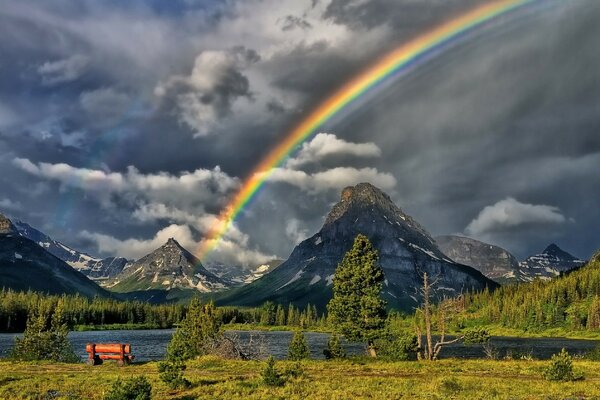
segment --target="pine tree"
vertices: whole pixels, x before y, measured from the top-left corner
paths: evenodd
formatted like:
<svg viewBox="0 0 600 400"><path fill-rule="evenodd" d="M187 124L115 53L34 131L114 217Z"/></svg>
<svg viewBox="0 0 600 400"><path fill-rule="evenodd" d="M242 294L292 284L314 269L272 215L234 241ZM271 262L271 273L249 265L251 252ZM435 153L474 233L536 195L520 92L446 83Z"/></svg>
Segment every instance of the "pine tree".
<svg viewBox="0 0 600 400"><path fill-rule="evenodd" d="M302 331L296 331L290 343L288 353L288 359L297 361L299 360L306 359L310 357L310 352L306 338Z"/></svg>
<svg viewBox="0 0 600 400"><path fill-rule="evenodd" d="M330 337L327 344L327 348L323 352L327 360L328 359L344 358L346 355L344 348L341 345L340 340L338 335L334 333Z"/></svg>
<svg viewBox="0 0 600 400"><path fill-rule="evenodd" d="M386 317L385 303L380 297L384 276L383 271L378 264L378 254L366 236L359 234L355 239L353 247L345 255L342 261L336 269L333 281L333 296L328 305L328 311L335 328L350 341L366 341L371 355L376 356L374 342L380 335L385 325Z"/></svg>
<svg viewBox="0 0 600 400"><path fill-rule="evenodd" d="M205 354L207 347L215 343L219 339L221 334L220 329L221 321L216 314L216 309L212 303L202 305L199 299L194 298L191 302L186 316L175 332L167 348L167 360L171 361L180 360L187 360Z"/></svg>
<svg viewBox="0 0 600 400"><path fill-rule="evenodd" d="M285 311L283 307L282 307L280 303L277 307L276 316L276 325L280 326L284 326L286 324Z"/></svg>

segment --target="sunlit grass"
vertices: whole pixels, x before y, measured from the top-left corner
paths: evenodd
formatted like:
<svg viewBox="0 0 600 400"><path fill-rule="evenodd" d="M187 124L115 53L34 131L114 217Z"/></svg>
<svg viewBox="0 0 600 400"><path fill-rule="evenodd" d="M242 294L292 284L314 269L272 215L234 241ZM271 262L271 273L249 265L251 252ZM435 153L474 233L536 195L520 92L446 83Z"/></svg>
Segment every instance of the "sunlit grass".
<svg viewBox="0 0 600 400"><path fill-rule="evenodd" d="M342 399L357 398L390 399L400 398L413 399L529 399L600 398L600 363L579 360L575 362L575 369L585 373L585 380L566 383L544 381L541 374L548 361L535 361L443 360L436 362L386 362L361 359L338 361L303 361L304 377L289 380L283 387L267 387L261 383L260 372L266 363L258 361L227 361L212 357L205 357L188 363L186 376L193 384L191 388L184 390L171 390L158 379L157 363L136 364L126 367L119 367L111 363L93 367L77 364L25 363L0 362L0 399L33 399L37 398L70 399L101 399L115 379L144 374L152 382L154 399L270 399L274 398L297 399ZM276 365L282 371L291 364L283 360Z"/></svg>

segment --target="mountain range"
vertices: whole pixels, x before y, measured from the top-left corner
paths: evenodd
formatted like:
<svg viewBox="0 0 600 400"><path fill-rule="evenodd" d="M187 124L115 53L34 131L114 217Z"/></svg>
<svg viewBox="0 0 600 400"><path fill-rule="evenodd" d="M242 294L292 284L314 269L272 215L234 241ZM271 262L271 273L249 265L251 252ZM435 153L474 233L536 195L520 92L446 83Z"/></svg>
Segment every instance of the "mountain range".
<svg viewBox="0 0 600 400"><path fill-rule="evenodd" d="M577 258L560 248L555 244L551 244L539 254L533 255L520 262L508 251L500 247L466 237L454 235L438 236L436 241L441 250L450 258L455 261L472 267L478 270L488 277L500 283L527 282L537 279L547 280L569 271L583 266L586 262Z"/></svg>
<svg viewBox="0 0 600 400"><path fill-rule="evenodd" d="M61 294L65 293L74 294L78 293L87 297L102 296L109 296L110 294L76 270L34 242L18 233L17 229L8 218L0 214L0 285L4 288L25 291L30 290L53 294Z"/></svg>
<svg viewBox="0 0 600 400"><path fill-rule="evenodd" d="M296 246L287 260L273 260L258 266L232 266L216 263L206 265L172 238L160 247L136 261L118 257L98 258L76 250L52 238L22 221L13 222L0 214L0 277L2 286L22 290L32 289L52 293L81 293L87 296L102 295L118 292L119 296L154 302L181 300L199 292L223 305L257 306L268 300L284 304L291 303L301 307L309 303L322 308L330 298L334 271L358 233L367 235L378 251L385 278L383 296L390 306L409 311L418 304L422 275L426 272L436 284L438 296L453 296L464 292L496 287L501 283L549 279L586 264L553 244L539 254L529 257L521 263L508 251L500 247L462 236L450 235L433 238L420 224L394 204L389 196L371 184L362 183L342 190L339 202L332 207L320 231Z"/></svg>

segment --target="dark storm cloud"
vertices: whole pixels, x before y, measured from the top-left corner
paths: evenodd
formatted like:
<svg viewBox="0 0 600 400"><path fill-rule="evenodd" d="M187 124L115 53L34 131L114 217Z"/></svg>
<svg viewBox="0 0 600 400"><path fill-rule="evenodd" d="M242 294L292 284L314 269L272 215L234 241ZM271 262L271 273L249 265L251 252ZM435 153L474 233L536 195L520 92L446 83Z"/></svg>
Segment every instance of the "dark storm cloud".
<svg viewBox="0 0 600 400"><path fill-rule="evenodd" d="M189 175L183 172L220 167L226 181L245 178L266 152L284 137L316 104L383 53L419 33L483 1L476 0L422 1L355 1L257 2L149 1L65 1L13 1L0 8L0 164L0 205L12 206L14 214L91 253L98 252L96 232L115 249L123 245L109 240L137 238L140 249L162 237L156 232L185 232L190 218L219 213L223 198L188 204L165 198L116 198L108 210L92 192L27 173L13 164L14 158L84 169L124 174L133 165L142 177L166 176L174 179ZM597 205L600 195L600 107L599 3L588 0L558 6L507 25L493 26L378 93L373 100L321 129L353 143L372 142L382 150L379 158L359 158L338 153L298 167L297 174L305 186L286 180L268 183L238 219L237 253L243 248L286 257L297 240L318 230L329 208L339 199L339 189L315 189L314 175L338 168L375 168L379 174L391 173L398 183L389 190L396 202L435 234L463 232L485 208L511 198L521 204L551 207L566 219L551 226L531 224L485 231L485 238L523 256L541 249L552 240L583 258L600 246L596 233L600 215ZM158 214L137 221L132 215L141 211ZM192 234L197 235L202 226L194 226ZM206 191L220 193L212 185Z"/></svg>
<svg viewBox="0 0 600 400"><path fill-rule="evenodd" d="M487 2L486 0L424 0L420 1L408 0L369 0L365 1L353 0L332 0L327 7L323 16L339 24L344 24L353 29L370 29L383 25L387 25L394 29L406 34L420 31L424 25L431 24L450 17L459 12L475 5Z"/></svg>

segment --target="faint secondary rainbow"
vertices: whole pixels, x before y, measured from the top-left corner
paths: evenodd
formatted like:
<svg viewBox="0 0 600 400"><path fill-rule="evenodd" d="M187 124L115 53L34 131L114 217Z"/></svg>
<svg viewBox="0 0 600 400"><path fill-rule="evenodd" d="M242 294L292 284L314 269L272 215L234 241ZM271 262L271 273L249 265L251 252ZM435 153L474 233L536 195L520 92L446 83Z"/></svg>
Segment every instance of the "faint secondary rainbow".
<svg viewBox="0 0 600 400"><path fill-rule="evenodd" d="M209 230L196 253L202 261L208 253L214 249L230 227L235 219L264 184L273 170L281 165L286 159L291 154L321 126L348 105L389 76L400 73L404 70L409 70L413 64L424 56L434 52L470 31L498 17L539 0L498 0L479 6L441 25L386 54L371 66L347 83L317 107L304 119L274 148L262 160L252 172Z"/></svg>

